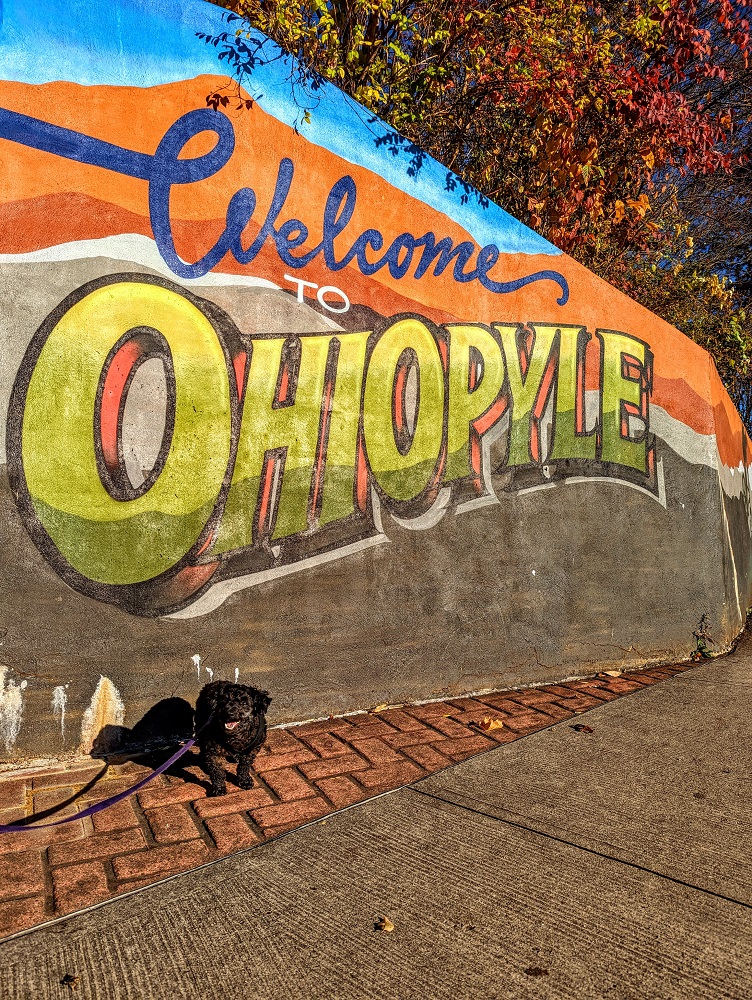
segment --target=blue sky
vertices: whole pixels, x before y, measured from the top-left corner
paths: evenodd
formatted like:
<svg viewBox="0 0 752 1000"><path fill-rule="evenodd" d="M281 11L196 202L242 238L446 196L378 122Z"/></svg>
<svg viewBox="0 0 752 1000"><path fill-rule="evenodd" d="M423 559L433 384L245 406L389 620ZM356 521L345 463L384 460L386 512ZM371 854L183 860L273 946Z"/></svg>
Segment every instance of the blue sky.
<svg viewBox="0 0 752 1000"><path fill-rule="evenodd" d="M87 85L120 85L146 87L192 78L202 74L224 73L215 49L196 37L196 32L214 34L224 29L221 9L201 0L0 0L0 79L39 84L62 79ZM299 130L308 140L384 177L393 186L446 214L467 230L480 245L495 244L502 252L560 254L556 248L492 203L483 206L473 195L463 204L461 186L447 191L448 170L427 156L418 171L411 176L413 153L401 148L392 156L389 140L397 133L328 84L308 123L299 123ZM263 110L291 126L301 114L291 99L287 60L278 59L255 69L253 92Z"/></svg>

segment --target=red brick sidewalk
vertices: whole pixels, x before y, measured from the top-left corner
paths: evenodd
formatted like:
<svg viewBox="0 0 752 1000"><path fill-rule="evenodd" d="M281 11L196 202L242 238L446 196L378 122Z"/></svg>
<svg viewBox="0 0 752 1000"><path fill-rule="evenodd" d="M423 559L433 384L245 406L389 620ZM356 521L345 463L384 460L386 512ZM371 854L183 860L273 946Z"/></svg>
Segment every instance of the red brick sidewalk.
<svg viewBox="0 0 752 1000"><path fill-rule="evenodd" d="M397 788L502 743L506 743L688 669L688 664L648 669L619 677L603 676L532 689L516 690L417 706L406 706L273 730L256 761L253 790L231 790L225 797L206 798L206 778L190 753L179 776L160 776L138 794L94 816L52 829L0 835L0 936L4 936L253 845L386 790ZM77 764L0 775L0 825L46 811L48 822L126 789L150 770L136 763L108 767L85 758ZM488 718L502 720L503 726L486 732L481 727Z"/></svg>

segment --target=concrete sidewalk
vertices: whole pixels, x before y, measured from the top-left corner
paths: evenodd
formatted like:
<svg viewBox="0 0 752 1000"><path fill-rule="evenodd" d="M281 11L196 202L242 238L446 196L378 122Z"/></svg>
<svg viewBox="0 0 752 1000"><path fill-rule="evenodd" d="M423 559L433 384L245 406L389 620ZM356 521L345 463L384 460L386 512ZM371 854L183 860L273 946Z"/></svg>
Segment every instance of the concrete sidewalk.
<svg viewBox="0 0 752 1000"><path fill-rule="evenodd" d="M511 690L420 705L405 705L270 730L253 768L253 789L239 791L231 763L228 795L207 799L209 786L194 749L166 774L153 777L153 767L167 756L138 755L129 762L106 766L89 758L0 775L0 824L69 818L64 826L28 828L0 835L0 938L231 854L386 791L404 786L498 745L508 743L690 669L689 663L648 668L622 676L601 675L532 689ZM89 818L75 818L86 806L122 792L149 774L154 779L136 794Z"/></svg>
<svg viewBox="0 0 752 1000"><path fill-rule="evenodd" d="M80 998L177 1000L184 997L223 998L236 994L260 1000L327 998L602 998L745 998L752 995L752 642L747 637L736 653L592 710L583 719L593 732L578 732L569 720L245 852L30 932L0 946L2 996L38 1000L68 996L65 975ZM379 916L390 917L393 933L373 929Z"/></svg>

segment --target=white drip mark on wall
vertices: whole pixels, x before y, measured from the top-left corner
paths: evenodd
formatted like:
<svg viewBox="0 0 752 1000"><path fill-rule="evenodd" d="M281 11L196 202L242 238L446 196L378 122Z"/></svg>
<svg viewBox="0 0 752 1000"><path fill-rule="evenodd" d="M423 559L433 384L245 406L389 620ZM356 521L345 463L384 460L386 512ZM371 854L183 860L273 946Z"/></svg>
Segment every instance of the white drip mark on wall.
<svg viewBox="0 0 752 1000"><path fill-rule="evenodd" d="M67 699L66 689L64 685L60 685L54 688L52 695L52 702L53 716L60 721L61 735L64 742L65 739L65 718Z"/></svg>
<svg viewBox="0 0 752 1000"><path fill-rule="evenodd" d="M738 576L734 551L725 505L722 497L721 500L721 509L726 538L728 542L728 549L731 563L736 601L739 612L739 621L743 624L745 617L745 609L740 598L740 594L738 584Z"/></svg>
<svg viewBox="0 0 752 1000"><path fill-rule="evenodd" d="M200 654L194 654L191 658L194 665L197 671L197 679L200 680L201 670L200 666L201 662L201 658Z"/></svg>
<svg viewBox="0 0 752 1000"><path fill-rule="evenodd" d="M205 669L208 675L209 675L210 681L213 681L213 670L207 667L205 667Z"/></svg>
<svg viewBox="0 0 752 1000"><path fill-rule="evenodd" d="M0 733L5 746L6 753L10 753L17 740L22 723L24 691L27 686L27 681L22 681L18 685L8 675L9 670L7 666L0 665Z"/></svg>
<svg viewBox="0 0 752 1000"><path fill-rule="evenodd" d="M239 668L236 667L234 671L234 682L237 684L239 680Z"/></svg>
<svg viewBox="0 0 752 1000"><path fill-rule="evenodd" d="M97 737L106 725L122 726L124 720L125 708L119 692L111 680L101 674L99 681L95 690L90 704L83 714L81 730L81 750L85 753L90 752Z"/></svg>

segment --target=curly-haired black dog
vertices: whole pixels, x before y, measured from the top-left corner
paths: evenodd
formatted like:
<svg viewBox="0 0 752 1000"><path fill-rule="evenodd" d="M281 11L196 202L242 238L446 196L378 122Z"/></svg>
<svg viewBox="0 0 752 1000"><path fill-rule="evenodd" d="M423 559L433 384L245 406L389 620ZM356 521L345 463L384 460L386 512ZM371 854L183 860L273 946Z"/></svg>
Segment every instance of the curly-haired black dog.
<svg viewBox="0 0 752 1000"><path fill-rule="evenodd" d="M267 692L248 686L221 680L206 684L198 695L195 718L197 741L201 750L201 764L211 781L211 797L226 794L226 779L222 758L238 759L237 781L241 790L253 787L250 770L257 753L265 740L267 731L265 713L272 700Z"/></svg>

